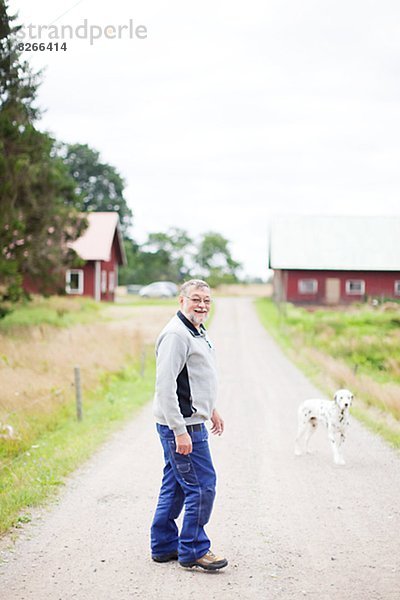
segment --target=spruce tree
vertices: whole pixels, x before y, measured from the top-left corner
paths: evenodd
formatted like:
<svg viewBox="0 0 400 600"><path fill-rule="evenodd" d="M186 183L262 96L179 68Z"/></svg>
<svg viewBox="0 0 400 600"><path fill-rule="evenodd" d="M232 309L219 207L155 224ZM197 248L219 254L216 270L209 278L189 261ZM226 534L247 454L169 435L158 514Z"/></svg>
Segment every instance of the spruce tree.
<svg viewBox="0 0 400 600"><path fill-rule="evenodd" d="M0 243L0 316L6 313L11 303L15 302L24 295L23 283L27 278L34 282L39 291L53 291L57 285L62 286L62 271L74 258L74 254L68 247L68 242L78 238L85 226L85 221L79 216L73 181L69 176L61 159L56 156L54 140L47 134L39 131L35 125L40 115L35 102L41 75L33 72L27 62L21 59L16 36L19 26L14 24L15 16L9 16L6 2L0 0Z"/></svg>

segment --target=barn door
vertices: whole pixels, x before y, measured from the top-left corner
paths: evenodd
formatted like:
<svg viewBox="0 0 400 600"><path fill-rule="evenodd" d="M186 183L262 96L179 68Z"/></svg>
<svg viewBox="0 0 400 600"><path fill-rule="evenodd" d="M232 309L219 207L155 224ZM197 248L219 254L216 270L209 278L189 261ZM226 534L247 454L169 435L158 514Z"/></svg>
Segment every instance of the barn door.
<svg viewBox="0 0 400 600"><path fill-rule="evenodd" d="M325 300L327 304L338 304L340 300L340 278L327 278L326 280L325 293L326 291Z"/></svg>

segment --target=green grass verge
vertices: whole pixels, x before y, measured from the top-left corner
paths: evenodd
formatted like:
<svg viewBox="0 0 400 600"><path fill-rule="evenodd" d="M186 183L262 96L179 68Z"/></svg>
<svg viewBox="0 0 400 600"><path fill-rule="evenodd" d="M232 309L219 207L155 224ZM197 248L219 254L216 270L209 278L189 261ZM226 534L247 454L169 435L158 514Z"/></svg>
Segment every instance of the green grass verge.
<svg viewBox="0 0 400 600"><path fill-rule="evenodd" d="M325 309L319 309L311 312L303 308L287 304L285 310L285 323L288 328L302 338L304 342L333 357L341 360L351 368L357 368L358 372L371 376L378 382L395 382L400 383L400 347L399 338L400 312L396 305L392 308L384 311L367 305L352 306L340 311Z"/></svg>
<svg viewBox="0 0 400 600"><path fill-rule="evenodd" d="M8 333L25 328L30 327L44 325L48 325L56 327L68 327L80 323L87 323L99 319L99 314L101 309L101 305L93 300L81 297L77 298L57 297L44 298L39 296L30 301L26 301L14 306L12 311L0 320L0 333Z"/></svg>
<svg viewBox="0 0 400 600"><path fill-rule="evenodd" d="M355 406L351 407L351 413L370 430L379 435L395 448L400 450L400 434L394 430L384 422L375 418L366 408Z"/></svg>
<svg viewBox="0 0 400 600"><path fill-rule="evenodd" d="M84 395L83 404L83 419L80 423L76 420L74 399L62 406L47 425L47 430L38 437L28 450L8 463L4 459L0 472L0 535L10 529L30 520L29 508L37 506L53 495L63 482L63 478L83 463L104 440L125 421L131 417L137 409L150 399L154 386L155 363L153 358L148 358L142 375L143 366L139 362L128 366L123 370L117 373L103 375L101 384L94 392Z"/></svg>
<svg viewBox="0 0 400 600"><path fill-rule="evenodd" d="M353 369L357 366L357 373L363 373L373 381L382 384L399 380L397 372L400 356L400 347L396 346L395 341L398 337L399 311L377 312L368 307L353 307L347 312L321 309L313 312L287 304L279 309L271 299L261 298L255 301L256 309L261 322L293 362L319 387L329 396L332 390L321 367L307 355L307 349L316 349L327 356L331 357ZM394 447L400 448L400 428L397 421L384 412L385 405L372 395L352 408L352 414L370 429L379 434ZM342 385L338 380L338 388Z"/></svg>

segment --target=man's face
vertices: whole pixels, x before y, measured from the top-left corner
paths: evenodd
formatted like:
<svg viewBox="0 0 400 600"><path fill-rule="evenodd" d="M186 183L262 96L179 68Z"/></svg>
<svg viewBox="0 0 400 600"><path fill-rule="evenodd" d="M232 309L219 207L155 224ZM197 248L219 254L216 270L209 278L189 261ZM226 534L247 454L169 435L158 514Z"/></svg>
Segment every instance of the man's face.
<svg viewBox="0 0 400 600"><path fill-rule="evenodd" d="M186 291L186 295L181 295L179 298L179 302L182 313L191 321L191 323L197 327L204 323L208 316L211 304L210 289L205 287L199 288L192 286Z"/></svg>

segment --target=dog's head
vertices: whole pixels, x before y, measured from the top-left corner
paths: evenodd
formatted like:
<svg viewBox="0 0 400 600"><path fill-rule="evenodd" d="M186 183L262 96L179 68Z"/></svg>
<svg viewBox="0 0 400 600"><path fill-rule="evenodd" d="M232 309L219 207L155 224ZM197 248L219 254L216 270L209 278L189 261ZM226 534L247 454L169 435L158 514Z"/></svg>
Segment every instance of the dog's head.
<svg viewBox="0 0 400 600"><path fill-rule="evenodd" d="M349 409L352 404L353 399L353 395L349 390L345 389L340 389L338 390L337 390L334 396L334 400L337 404L341 411L342 410Z"/></svg>

